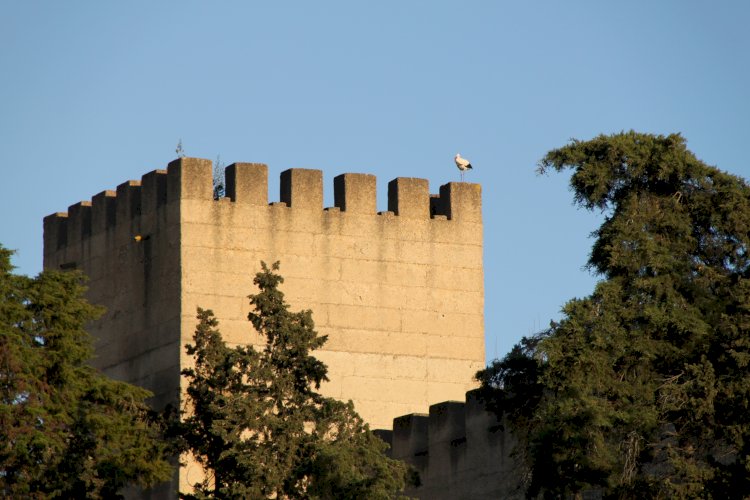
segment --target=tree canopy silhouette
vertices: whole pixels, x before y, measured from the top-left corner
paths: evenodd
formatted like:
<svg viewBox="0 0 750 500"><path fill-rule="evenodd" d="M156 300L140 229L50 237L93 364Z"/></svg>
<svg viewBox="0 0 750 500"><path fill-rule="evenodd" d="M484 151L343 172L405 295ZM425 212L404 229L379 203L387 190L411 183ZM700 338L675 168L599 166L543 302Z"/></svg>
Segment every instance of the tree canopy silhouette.
<svg viewBox="0 0 750 500"><path fill-rule="evenodd" d="M143 389L107 378L87 364L93 354L92 339L84 330L85 323L97 317L101 311L82 298L84 290L80 273L45 271L34 278L12 274L11 252L0 245L0 496L11 498L117 498L122 487L133 484L145 487L169 479L172 471L160 432L145 401L151 394Z"/></svg>
<svg viewBox="0 0 750 500"><path fill-rule="evenodd" d="M588 265L602 278L591 295L565 304L562 320L534 337L525 339L510 354L478 374L486 387L493 389L496 408L506 412L520 439L518 455L526 466L526 495L555 498L597 488L607 497L700 498L747 498L750 494L750 234L750 189L744 180L704 164L691 153L680 135L660 136L629 132L574 142L548 153L540 163L539 172L572 170L571 185L576 203L589 210L603 210L606 219L593 234L595 238Z"/></svg>

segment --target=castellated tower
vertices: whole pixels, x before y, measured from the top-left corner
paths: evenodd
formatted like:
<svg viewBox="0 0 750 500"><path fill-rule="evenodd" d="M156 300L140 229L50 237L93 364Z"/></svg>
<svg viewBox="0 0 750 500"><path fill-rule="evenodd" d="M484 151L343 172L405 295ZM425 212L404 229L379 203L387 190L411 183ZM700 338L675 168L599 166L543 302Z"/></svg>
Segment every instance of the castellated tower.
<svg viewBox="0 0 750 500"><path fill-rule="evenodd" d="M268 203L267 166L253 163L235 163L226 168L226 198L213 200L211 161L184 157L142 177L70 206L67 213L57 213L44 218L44 268L54 269L78 268L90 277L88 299L107 308L106 314L89 328L96 339L96 366L112 377L146 387L155 393L154 404L158 407L176 399L185 386L179 371L190 363L183 346L191 341L196 325L196 306L215 310L223 337L230 343L263 343L246 318L250 308L247 296L255 290L252 280L261 262L281 261L282 288L293 310L312 309L317 331L329 340L315 355L328 365L330 381L322 387L323 394L354 402L356 409L373 428L390 429L396 416L425 411L431 403L460 399L475 386L473 375L484 366L482 231L480 185L454 182L440 187L439 195L430 195L427 179L399 178L388 183L388 212L376 213L376 178L365 174L343 174L334 179L335 207L323 209L322 171L294 168L281 173L280 202Z"/></svg>

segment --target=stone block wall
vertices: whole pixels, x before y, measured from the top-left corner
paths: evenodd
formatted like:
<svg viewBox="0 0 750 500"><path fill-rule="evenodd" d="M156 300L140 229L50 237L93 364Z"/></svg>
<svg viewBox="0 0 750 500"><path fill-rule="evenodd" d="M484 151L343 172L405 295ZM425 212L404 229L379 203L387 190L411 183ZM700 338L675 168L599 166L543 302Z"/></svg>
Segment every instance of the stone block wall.
<svg viewBox="0 0 750 500"><path fill-rule="evenodd" d="M480 391L467 391L465 402L449 401L431 405L428 414L408 414L394 419L392 431L376 431L379 436L391 445L391 455L412 465L420 475L421 486L405 491L410 497L434 500L452 500L485 498L520 499L525 498L520 486L519 472L511 455L515 441L503 422L496 414L486 411Z"/></svg>
<svg viewBox="0 0 750 500"><path fill-rule="evenodd" d="M398 178L388 183L388 212L376 213L376 178L365 174L344 174L334 179L334 207L324 208L322 171L294 168L281 173L280 201L268 204L268 169L264 164L236 163L226 168L226 198L213 200L211 161L184 157L138 180L120 184L116 192L106 191L44 219L44 268L79 268L90 276L89 299L108 308L106 315L90 328L97 340L95 365L111 376L147 387L154 392L156 407L176 400L183 387L179 371L190 363L183 346L192 341L197 306L214 310L228 343L262 343L246 318L250 308L247 296L255 291L252 281L261 261L280 262L285 281L281 288L294 310L311 308L318 332L329 340L315 355L328 364L330 381L321 390L327 395L354 402L357 410L373 427L389 428L394 416L420 411L438 401L458 398L474 386L473 374L484 366L484 349L481 193L479 184L449 183L431 196L427 179Z"/></svg>
<svg viewBox="0 0 750 500"><path fill-rule="evenodd" d="M156 407L175 399L180 370L181 334L179 215L180 194L178 190L167 191L169 176L172 186L178 181L174 169L170 172L157 170L143 176L142 181L129 181L119 185L115 191L104 191L94 196L92 200L77 203L69 207L67 213L52 214L44 219L44 268L49 269L81 269L88 277L88 297L91 302L107 307L104 316L88 328L96 340L96 356L92 363L110 376L143 386L154 392Z"/></svg>

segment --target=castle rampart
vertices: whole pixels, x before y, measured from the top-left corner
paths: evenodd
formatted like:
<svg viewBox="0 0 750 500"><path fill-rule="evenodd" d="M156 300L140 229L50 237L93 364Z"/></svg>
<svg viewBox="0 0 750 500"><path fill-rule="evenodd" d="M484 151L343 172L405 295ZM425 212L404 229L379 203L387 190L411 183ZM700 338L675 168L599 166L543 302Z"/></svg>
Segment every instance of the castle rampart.
<svg viewBox="0 0 750 500"><path fill-rule="evenodd" d="M44 219L44 268L79 268L89 276L89 299L107 307L107 313L90 328L96 339L96 365L110 375L154 390L157 407L177 398L181 387L180 370L190 363L183 346L192 341L197 306L213 309L228 343L261 343L247 319L253 277L262 261L281 261L282 287L293 309L311 308L318 332L329 337L327 344L315 355L328 364L330 381L322 389L325 394L345 400L352 399L361 415L374 427L390 428L393 417L425 409L432 403L460 397L473 386L473 374L484 366L482 234L480 185L454 182L441 187L439 195L430 195L427 179L397 178L388 184L388 211L376 213L376 178L365 174L343 174L334 179L334 207L323 208L323 176L320 170L292 169L281 172L280 201L268 203L268 167L257 163L235 163L226 168L226 197L214 201L211 161L184 157L143 176L141 180L121 183L115 192L108 190Z"/></svg>
<svg viewBox="0 0 750 500"><path fill-rule="evenodd" d="M392 432L378 431L379 436L391 444L391 455L413 465L420 475L422 485L406 491L406 495L433 500L450 500L488 498L523 498L520 474L512 456L515 439L495 413L487 411L479 390L467 391L465 402L449 401L431 405L428 414L409 414L395 418Z"/></svg>

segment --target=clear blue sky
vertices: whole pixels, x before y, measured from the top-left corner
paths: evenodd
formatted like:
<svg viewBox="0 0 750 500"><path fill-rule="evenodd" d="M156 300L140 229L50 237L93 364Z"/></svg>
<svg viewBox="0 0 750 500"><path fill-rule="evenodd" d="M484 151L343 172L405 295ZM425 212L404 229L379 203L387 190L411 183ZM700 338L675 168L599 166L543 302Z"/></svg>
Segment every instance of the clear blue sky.
<svg viewBox="0 0 750 500"><path fill-rule="evenodd" d="M467 179L484 185L487 359L505 354L519 338L546 326L568 299L590 294L596 278L583 269L599 217L573 207L567 175L535 176L535 165L545 152L575 139L632 129L655 133L681 132L698 157L729 172L750 178L745 149L750 137L750 2L651 1L313 2L182 1L178 2L53 2L0 0L0 231L0 243L18 252L14 262L20 272L33 275L42 269L42 217L156 168L166 167L180 138L188 156L268 163L272 175L271 200L278 200L278 172L295 166L324 170L327 206L332 205L332 177L346 171L377 174L380 210L386 209L386 182L399 176L428 178L433 192L444 182L459 180L452 158L459 151L476 166Z"/></svg>

